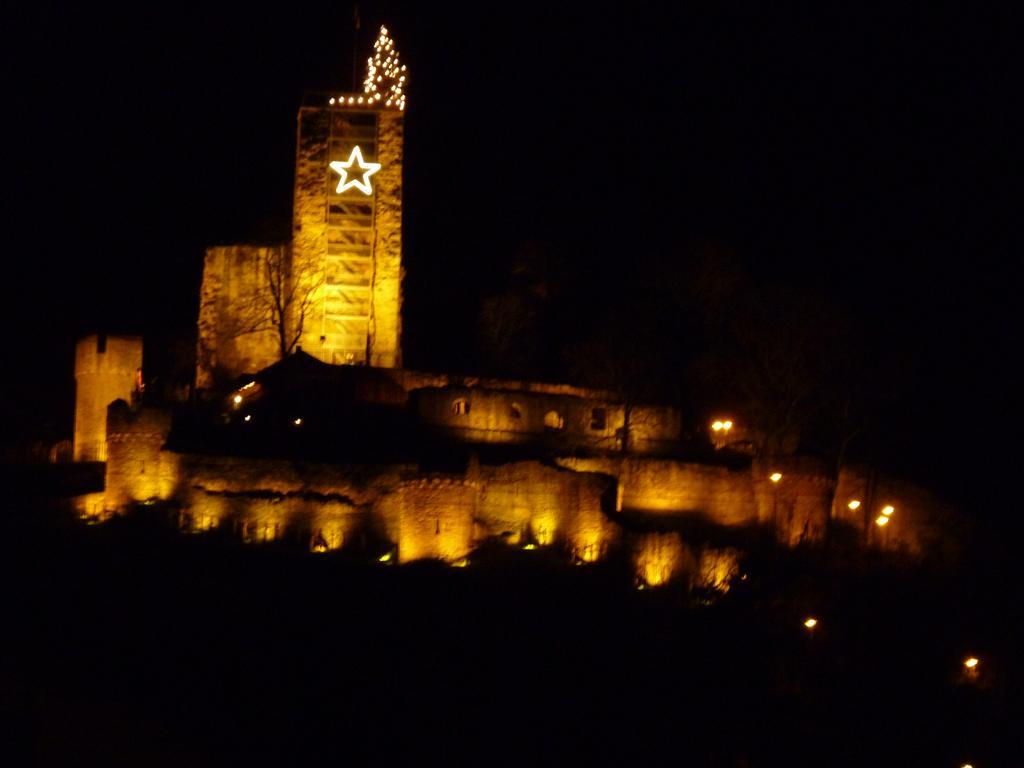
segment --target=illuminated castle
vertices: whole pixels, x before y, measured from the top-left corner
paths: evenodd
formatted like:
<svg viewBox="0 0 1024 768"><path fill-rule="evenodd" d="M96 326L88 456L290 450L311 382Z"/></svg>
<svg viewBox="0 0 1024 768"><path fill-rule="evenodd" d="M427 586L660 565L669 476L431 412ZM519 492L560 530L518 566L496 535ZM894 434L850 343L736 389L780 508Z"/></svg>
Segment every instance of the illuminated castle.
<svg viewBox="0 0 1024 768"><path fill-rule="evenodd" d="M390 368L401 367L402 173L406 70L386 29L382 28L367 68L363 94L311 94L299 110L294 189L293 237L290 245L267 246L241 245L210 248L206 253L201 294L197 386L209 388L214 382L264 368L298 348L322 361L334 364L362 364Z"/></svg>
<svg viewBox="0 0 1024 768"><path fill-rule="evenodd" d="M106 461L105 491L84 501L82 513L99 519L141 503L167 502L186 531L225 531L248 541L290 540L317 552L356 546L383 560L405 562L431 557L459 565L488 539L526 548L558 547L580 564L602 560L614 549L630 556L640 585L658 585L679 578L721 588L735 571L738 548L751 530L769 530L785 545L820 539L831 521L852 526L871 544L921 553L934 546L933 498L911 486L847 470L835 481L828 466L798 457L770 462L739 456L688 457L681 449L681 415L674 407L626 403L619 394L561 384L485 379L406 370L401 367L402 239L402 161L406 71L386 30L381 28L362 93L310 96L299 110L292 241L287 244L247 244L209 248L205 255L198 325L197 383L207 416L176 426L168 409L130 404L142 355L139 340L83 340L78 349L75 457ZM884 503L898 510L877 532L862 515ZM716 448L728 447L717 432L710 436Z"/></svg>

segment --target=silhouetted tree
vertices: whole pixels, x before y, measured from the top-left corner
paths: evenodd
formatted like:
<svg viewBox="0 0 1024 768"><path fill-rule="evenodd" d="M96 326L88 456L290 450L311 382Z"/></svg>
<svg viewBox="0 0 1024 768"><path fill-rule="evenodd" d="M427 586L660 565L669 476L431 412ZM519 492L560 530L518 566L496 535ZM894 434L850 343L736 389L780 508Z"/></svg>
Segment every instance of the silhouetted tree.
<svg viewBox="0 0 1024 768"><path fill-rule="evenodd" d="M546 246L530 242L516 253L501 291L484 298L481 303L478 331L478 346L480 365L489 372L497 375L533 378L550 376L552 351L560 334L552 325L552 304L560 293L563 280L560 261Z"/></svg>
<svg viewBox="0 0 1024 768"><path fill-rule="evenodd" d="M293 352L301 337L314 300L322 279L303 274L298 274L293 270L289 250L285 245L262 248L256 265L257 275L244 293L233 301L231 309L221 326L223 335L236 338L245 334L270 332L274 337L280 359Z"/></svg>

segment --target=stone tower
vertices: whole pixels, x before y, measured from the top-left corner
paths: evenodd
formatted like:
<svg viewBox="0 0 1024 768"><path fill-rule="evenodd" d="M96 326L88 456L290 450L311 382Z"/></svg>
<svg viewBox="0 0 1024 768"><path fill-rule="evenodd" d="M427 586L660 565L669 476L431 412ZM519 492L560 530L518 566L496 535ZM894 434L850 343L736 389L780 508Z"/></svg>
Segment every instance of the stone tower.
<svg viewBox="0 0 1024 768"><path fill-rule="evenodd" d="M329 364L361 363L381 367L401 367L402 181L405 67L399 64L399 55L387 30L382 26L367 67L363 93L310 97L299 111L294 198L293 241L293 274L299 285L315 287L316 299L303 327L302 348Z"/></svg>
<svg viewBox="0 0 1024 768"><path fill-rule="evenodd" d="M401 367L402 181L405 71L386 29L382 27L369 63L362 93L308 95L298 113L292 242L288 246L238 245L209 248L205 257L198 329L197 386L207 389L216 380L254 372L277 361L280 356L279 332L273 318L274 294L288 296L288 338L307 353L331 364L361 364L387 368ZM272 290L267 275L280 274L279 290Z"/></svg>
<svg viewBox="0 0 1024 768"><path fill-rule="evenodd" d="M313 97L299 111L293 222L293 268L296 279L314 287L317 296L305 321L301 345L303 350L330 364L361 363L382 367L400 367L402 251L401 223L402 197L403 111L362 95L350 95Z"/></svg>
<svg viewBox="0 0 1024 768"><path fill-rule="evenodd" d="M119 399L130 402L133 394L138 389L141 378L143 343L140 337L93 335L79 340L76 346L75 372L76 390L73 454L75 461L107 461L106 419L108 405Z"/></svg>

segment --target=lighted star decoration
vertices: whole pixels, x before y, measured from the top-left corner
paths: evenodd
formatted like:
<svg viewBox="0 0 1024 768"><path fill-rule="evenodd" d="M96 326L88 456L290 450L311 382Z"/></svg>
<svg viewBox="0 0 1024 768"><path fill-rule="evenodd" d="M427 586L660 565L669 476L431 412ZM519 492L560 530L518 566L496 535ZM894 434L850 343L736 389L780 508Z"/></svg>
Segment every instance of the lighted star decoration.
<svg viewBox="0 0 1024 768"><path fill-rule="evenodd" d="M369 180L370 176L380 170L381 164L364 161L360 147L355 145L347 161L334 161L329 164L330 168L341 175L336 191L340 194L354 187L367 195L371 195L373 191Z"/></svg>

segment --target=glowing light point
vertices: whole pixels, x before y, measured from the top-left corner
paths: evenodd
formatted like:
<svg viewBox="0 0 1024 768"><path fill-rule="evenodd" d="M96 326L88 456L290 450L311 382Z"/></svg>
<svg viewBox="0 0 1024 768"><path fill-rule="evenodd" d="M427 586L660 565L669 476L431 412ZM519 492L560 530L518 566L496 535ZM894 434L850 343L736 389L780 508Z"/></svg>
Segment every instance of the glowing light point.
<svg viewBox="0 0 1024 768"><path fill-rule="evenodd" d="M818 623L817 619L813 617L809 617L802 623L808 630L812 630L816 627Z"/></svg>
<svg viewBox="0 0 1024 768"><path fill-rule="evenodd" d="M370 176L380 170L382 164L363 161L360 146L354 146L347 161L334 161L329 164L331 169L340 174L340 179L335 193L342 193L354 187L367 195L371 195L373 191L369 180Z"/></svg>
<svg viewBox="0 0 1024 768"><path fill-rule="evenodd" d="M248 423L249 421L250 423L252 418L251 414L246 414L244 417L244 421Z"/></svg>
<svg viewBox="0 0 1024 768"><path fill-rule="evenodd" d="M303 422L303 420L300 416L299 418L295 418L292 423L296 426L301 426Z"/></svg>
<svg viewBox="0 0 1024 768"><path fill-rule="evenodd" d="M878 527L883 527L889 523L890 518L884 515L881 515L876 518L875 522Z"/></svg>
<svg viewBox="0 0 1024 768"><path fill-rule="evenodd" d="M769 478L771 482L776 483L780 482L783 476L780 472L775 472L770 475Z"/></svg>
<svg viewBox="0 0 1024 768"><path fill-rule="evenodd" d="M979 658L971 656L965 659L963 663L966 668L972 670L978 666L979 662Z"/></svg>
<svg viewBox="0 0 1024 768"><path fill-rule="evenodd" d="M850 501L847 505L850 510L853 511L857 510L861 505L861 501L856 499Z"/></svg>
<svg viewBox="0 0 1024 768"><path fill-rule="evenodd" d="M238 394L236 394L232 399L234 404L238 405L242 403L243 399L242 395Z"/></svg>
<svg viewBox="0 0 1024 768"><path fill-rule="evenodd" d="M886 505L881 511L882 515L888 517L893 514L895 510L892 505Z"/></svg>

